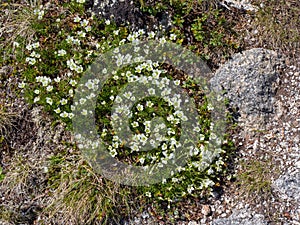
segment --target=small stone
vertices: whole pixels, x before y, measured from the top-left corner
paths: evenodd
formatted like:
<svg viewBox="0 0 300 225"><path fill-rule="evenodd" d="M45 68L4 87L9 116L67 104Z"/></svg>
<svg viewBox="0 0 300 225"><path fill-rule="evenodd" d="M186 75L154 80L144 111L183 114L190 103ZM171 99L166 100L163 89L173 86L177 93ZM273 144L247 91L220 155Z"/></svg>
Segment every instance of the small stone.
<svg viewBox="0 0 300 225"><path fill-rule="evenodd" d="M211 209L209 205L203 205L201 211L201 212L204 216L208 216L211 212Z"/></svg>

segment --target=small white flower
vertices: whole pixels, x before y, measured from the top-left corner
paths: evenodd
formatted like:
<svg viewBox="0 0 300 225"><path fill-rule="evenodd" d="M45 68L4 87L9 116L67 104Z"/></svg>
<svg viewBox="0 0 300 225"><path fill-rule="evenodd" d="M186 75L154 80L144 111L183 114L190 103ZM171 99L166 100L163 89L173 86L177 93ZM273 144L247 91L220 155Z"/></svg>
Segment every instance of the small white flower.
<svg viewBox="0 0 300 225"><path fill-rule="evenodd" d="M81 3L81 4L85 3L85 0L77 0L77 3Z"/></svg>
<svg viewBox="0 0 300 225"><path fill-rule="evenodd" d="M117 155L117 151L114 149L113 148L110 152L111 156L114 157Z"/></svg>
<svg viewBox="0 0 300 225"><path fill-rule="evenodd" d="M77 35L82 38L86 37L86 33L82 31L78 31L77 34Z"/></svg>
<svg viewBox="0 0 300 225"><path fill-rule="evenodd" d="M131 123L132 127L136 128L137 127L139 126L139 123L135 121Z"/></svg>
<svg viewBox="0 0 300 225"><path fill-rule="evenodd" d="M75 80L71 79L69 82L69 85L70 83L73 87L76 86L77 82Z"/></svg>
<svg viewBox="0 0 300 225"><path fill-rule="evenodd" d="M49 92L51 92L53 90L53 86L52 85L48 85L50 86L47 86L46 90Z"/></svg>
<svg viewBox="0 0 300 225"><path fill-rule="evenodd" d="M165 37L163 37L159 39L160 44L162 44L162 45L166 43L166 41Z"/></svg>
<svg viewBox="0 0 300 225"><path fill-rule="evenodd" d="M209 103L207 106L207 109L210 111L214 109L214 106L213 108L212 104Z"/></svg>
<svg viewBox="0 0 300 225"><path fill-rule="evenodd" d="M105 20L105 24L108 25L110 25L111 21L110 23L110 20Z"/></svg>
<svg viewBox="0 0 300 225"><path fill-rule="evenodd" d="M82 27L86 27L89 23L89 21L85 19L84 20L80 22L80 23Z"/></svg>
<svg viewBox="0 0 300 225"><path fill-rule="evenodd" d="M60 104L62 105L66 105L68 101L68 100L63 98L63 99L60 100Z"/></svg>
<svg viewBox="0 0 300 225"><path fill-rule="evenodd" d="M119 31L121 30L117 29L119 30L114 30L113 33L115 35L119 35Z"/></svg>
<svg viewBox="0 0 300 225"><path fill-rule="evenodd" d="M193 131L198 132L202 131L201 130L198 126L196 127L194 127Z"/></svg>
<svg viewBox="0 0 300 225"><path fill-rule="evenodd" d="M146 196L150 198L152 197L152 196L151 192L146 192L145 195Z"/></svg>
<svg viewBox="0 0 300 225"><path fill-rule="evenodd" d="M31 46L30 44L26 46L26 49L29 51L33 50L32 49L32 44Z"/></svg>
<svg viewBox="0 0 300 225"><path fill-rule="evenodd" d="M149 90L148 88L148 93L151 95L155 95L155 89L151 88Z"/></svg>
<svg viewBox="0 0 300 225"><path fill-rule="evenodd" d="M171 34L170 36L170 40L174 40L172 41L176 40L177 36L175 34Z"/></svg>
<svg viewBox="0 0 300 225"><path fill-rule="evenodd" d="M146 104L147 107L151 107L155 104L150 101L147 101Z"/></svg>
<svg viewBox="0 0 300 225"><path fill-rule="evenodd" d="M152 30L148 35L149 38L151 39L155 37L155 34Z"/></svg>
<svg viewBox="0 0 300 225"><path fill-rule="evenodd" d="M67 52L63 49L59 50L58 49L58 54L56 55L60 56L63 56L67 54Z"/></svg>
<svg viewBox="0 0 300 225"><path fill-rule="evenodd" d="M86 32L90 32L92 29L92 27L90 26L86 26L85 28Z"/></svg>
<svg viewBox="0 0 300 225"><path fill-rule="evenodd" d="M40 92L41 91L37 89L35 90L34 91L35 94L39 94Z"/></svg>
<svg viewBox="0 0 300 225"><path fill-rule="evenodd" d="M55 79L54 77L54 81L58 83L60 82L61 78L60 77L56 77Z"/></svg>
<svg viewBox="0 0 300 225"><path fill-rule="evenodd" d="M38 96L34 98L34 103L38 102L40 99L40 97Z"/></svg>
<svg viewBox="0 0 300 225"><path fill-rule="evenodd" d="M82 115L87 115L88 111L87 113L87 110L83 109L81 112Z"/></svg>
<svg viewBox="0 0 300 225"><path fill-rule="evenodd" d="M79 100L79 102L81 105L85 103L86 101L86 99L82 98Z"/></svg>
<svg viewBox="0 0 300 225"><path fill-rule="evenodd" d="M142 111L144 109L143 105L139 104L137 106L138 111Z"/></svg>
<svg viewBox="0 0 300 225"><path fill-rule="evenodd" d="M60 113L60 115L63 119L64 118L68 117L68 113L64 111L65 112Z"/></svg>
<svg viewBox="0 0 300 225"><path fill-rule="evenodd" d="M19 83L18 86L18 87L23 89L25 87L26 83L22 82L23 83Z"/></svg>
<svg viewBox="0 0 300 225"><path fill-rule="evenodd" d="M76 23L80 22L81 20L81 19L77 14L76 17L75 16L73 21Z"/></svg>
<svg viewBox="0 0 300 225"><path fill-rule="evenodd" d="M48 97L46 97L46 103L49 103L47 104L52 105L53 103L52 99Z"/></svg>
<svg viewBox="0 0 300 225"><path fill-rule="evenodd" d="M72 113L68 113L68 116L71 120L74 116L74 114Z"/></svg>
<svg viewBox="0 0 300 225"><path fill-rule="evenodd" d="M73 97L74 93L74 91L75 90L71 89L69 91L69 96L72 97Z"/></svg>
<svg viewBox="0 0 300 225"><path fill-rule="evenodd" d="M18 48L20 45L18 42L13 42L13 47Z"/></svg>
<svg viewBox="0 0 300 225"><path fill-rule="evenodd" d="M61 112L60 108L58 108L53 111L58 114Z"/></svg>
<svg viewBox="0 0 300 225"><path fill-rule="evenodd" d="M40 42L37 42L32 44L32 48L36 49L37 48L40 46L39 43Z"/></svg>
<svg viewBox="0 0 300 225"><path fill-rule="evenodd" d="M178 86L180 84L180 80L176 80L175 79L174 84Z"/></svg>

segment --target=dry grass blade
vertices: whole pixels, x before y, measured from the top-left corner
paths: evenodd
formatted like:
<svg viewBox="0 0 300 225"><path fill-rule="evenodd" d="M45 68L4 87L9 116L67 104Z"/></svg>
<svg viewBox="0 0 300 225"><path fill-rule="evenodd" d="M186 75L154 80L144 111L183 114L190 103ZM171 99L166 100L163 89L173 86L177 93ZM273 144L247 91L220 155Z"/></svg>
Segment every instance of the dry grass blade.
<svg viewBox="0 0 300 225"><path fill-rule="evenodd" d="M15 120L18 116L18 114L13 112L6 112L3 106L0 105L0 136L2 136L6 137L6 136L9 132L13 126L14 119Z"/></svg>
<svg viewBox="0 0 300 225"><path fill-rule="evenodd" d="M0 48L4 48L8 46L11 46L14 41L19 37L26 39L24 40L29 40L33 37L35 33L34 29L32 29L31 24L35 17L33 10L40 5L40 1L27 1L24 3L20 4L15 1L9 4L4 4L0 5L1 12L0 19L1 22L0 27L0 37L4 39L0 44Z"/></svg>

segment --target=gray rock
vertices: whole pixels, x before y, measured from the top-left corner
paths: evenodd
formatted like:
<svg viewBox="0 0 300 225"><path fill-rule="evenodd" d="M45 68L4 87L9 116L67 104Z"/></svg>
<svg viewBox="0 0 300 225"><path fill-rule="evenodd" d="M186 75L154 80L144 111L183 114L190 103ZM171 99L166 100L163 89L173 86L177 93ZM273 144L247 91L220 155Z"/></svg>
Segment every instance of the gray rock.
<svg viewBox="0 0 300 225"><path fill-rule="evenodd" d="M274 114L273 99L277 89L276 80L278 83L280 70L283 66L283 60L276 52L259 48L255 48L234 55L232 59L219 68L216 72L214 76L210 81L211 88L218 93L222 93L224 97L229 99L231 107L238 110L236 117L241 126L250 130L264 129L265 126L270 116Z"/></svg>
<svg viewBox="0 0 300 225"><path fill-rule="evenodd" d="M264 220L264 216L260 214L256 214L248 210L248 208L245 208L241 210L234 210L232 214L227 218L220 218L215 220L211 222L211 225L254 225L252 224L259 225L267 225L268 223Z"/></svg>
<svg viewBox="0 0 300 225"><path fill-rule="evenodd" d="M295 169L294 171L289 171L280 176L277 180L275 180L273 184L273 188L278 191L282 194L285 195L281 197L286 197L294 200L300 203L300 170L296 168Z"/></svg>

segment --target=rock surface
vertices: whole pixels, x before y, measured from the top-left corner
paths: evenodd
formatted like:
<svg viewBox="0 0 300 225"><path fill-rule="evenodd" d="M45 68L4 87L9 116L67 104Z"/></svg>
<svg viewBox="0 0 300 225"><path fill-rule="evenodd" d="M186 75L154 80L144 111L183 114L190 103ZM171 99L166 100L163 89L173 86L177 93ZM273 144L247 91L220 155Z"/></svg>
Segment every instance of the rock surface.
<svg viewBox="0 0 300 225"><path fill-rule="evenodd" d="M216 71L215 76L209 81L213 90L219 93L223 93L224 97L229 99L231 107L236 108L238 113L236 117L241 126L249 130L255 130L264 129L266 123L274 111L273 104L273 97L276 92L276 85L274 85L279 77L279 72L283 61L278 54L273 51L259 48L255 48L234 55L232 59L222 66Z"/></svg>
<svg viewBox="0 0 300 225"><path fill-rule="evenodd" d="M286 197L294 200L300 203L300 170L296 168L295 169L294 171L289 171L281 175L273 184L274 189L278 190L281 193Z"/></svg>
<svg viewBox="0 0 300 225"><path fill-rule="evenodd" d="M222 218L212 221L211 225L254 225L266 225L267 223L268 222L264 221L264 216L260 214L257 214L249 211L247 210L249 209L245 208L241 210L234 210L231 216L227 218Z"/></svg>

